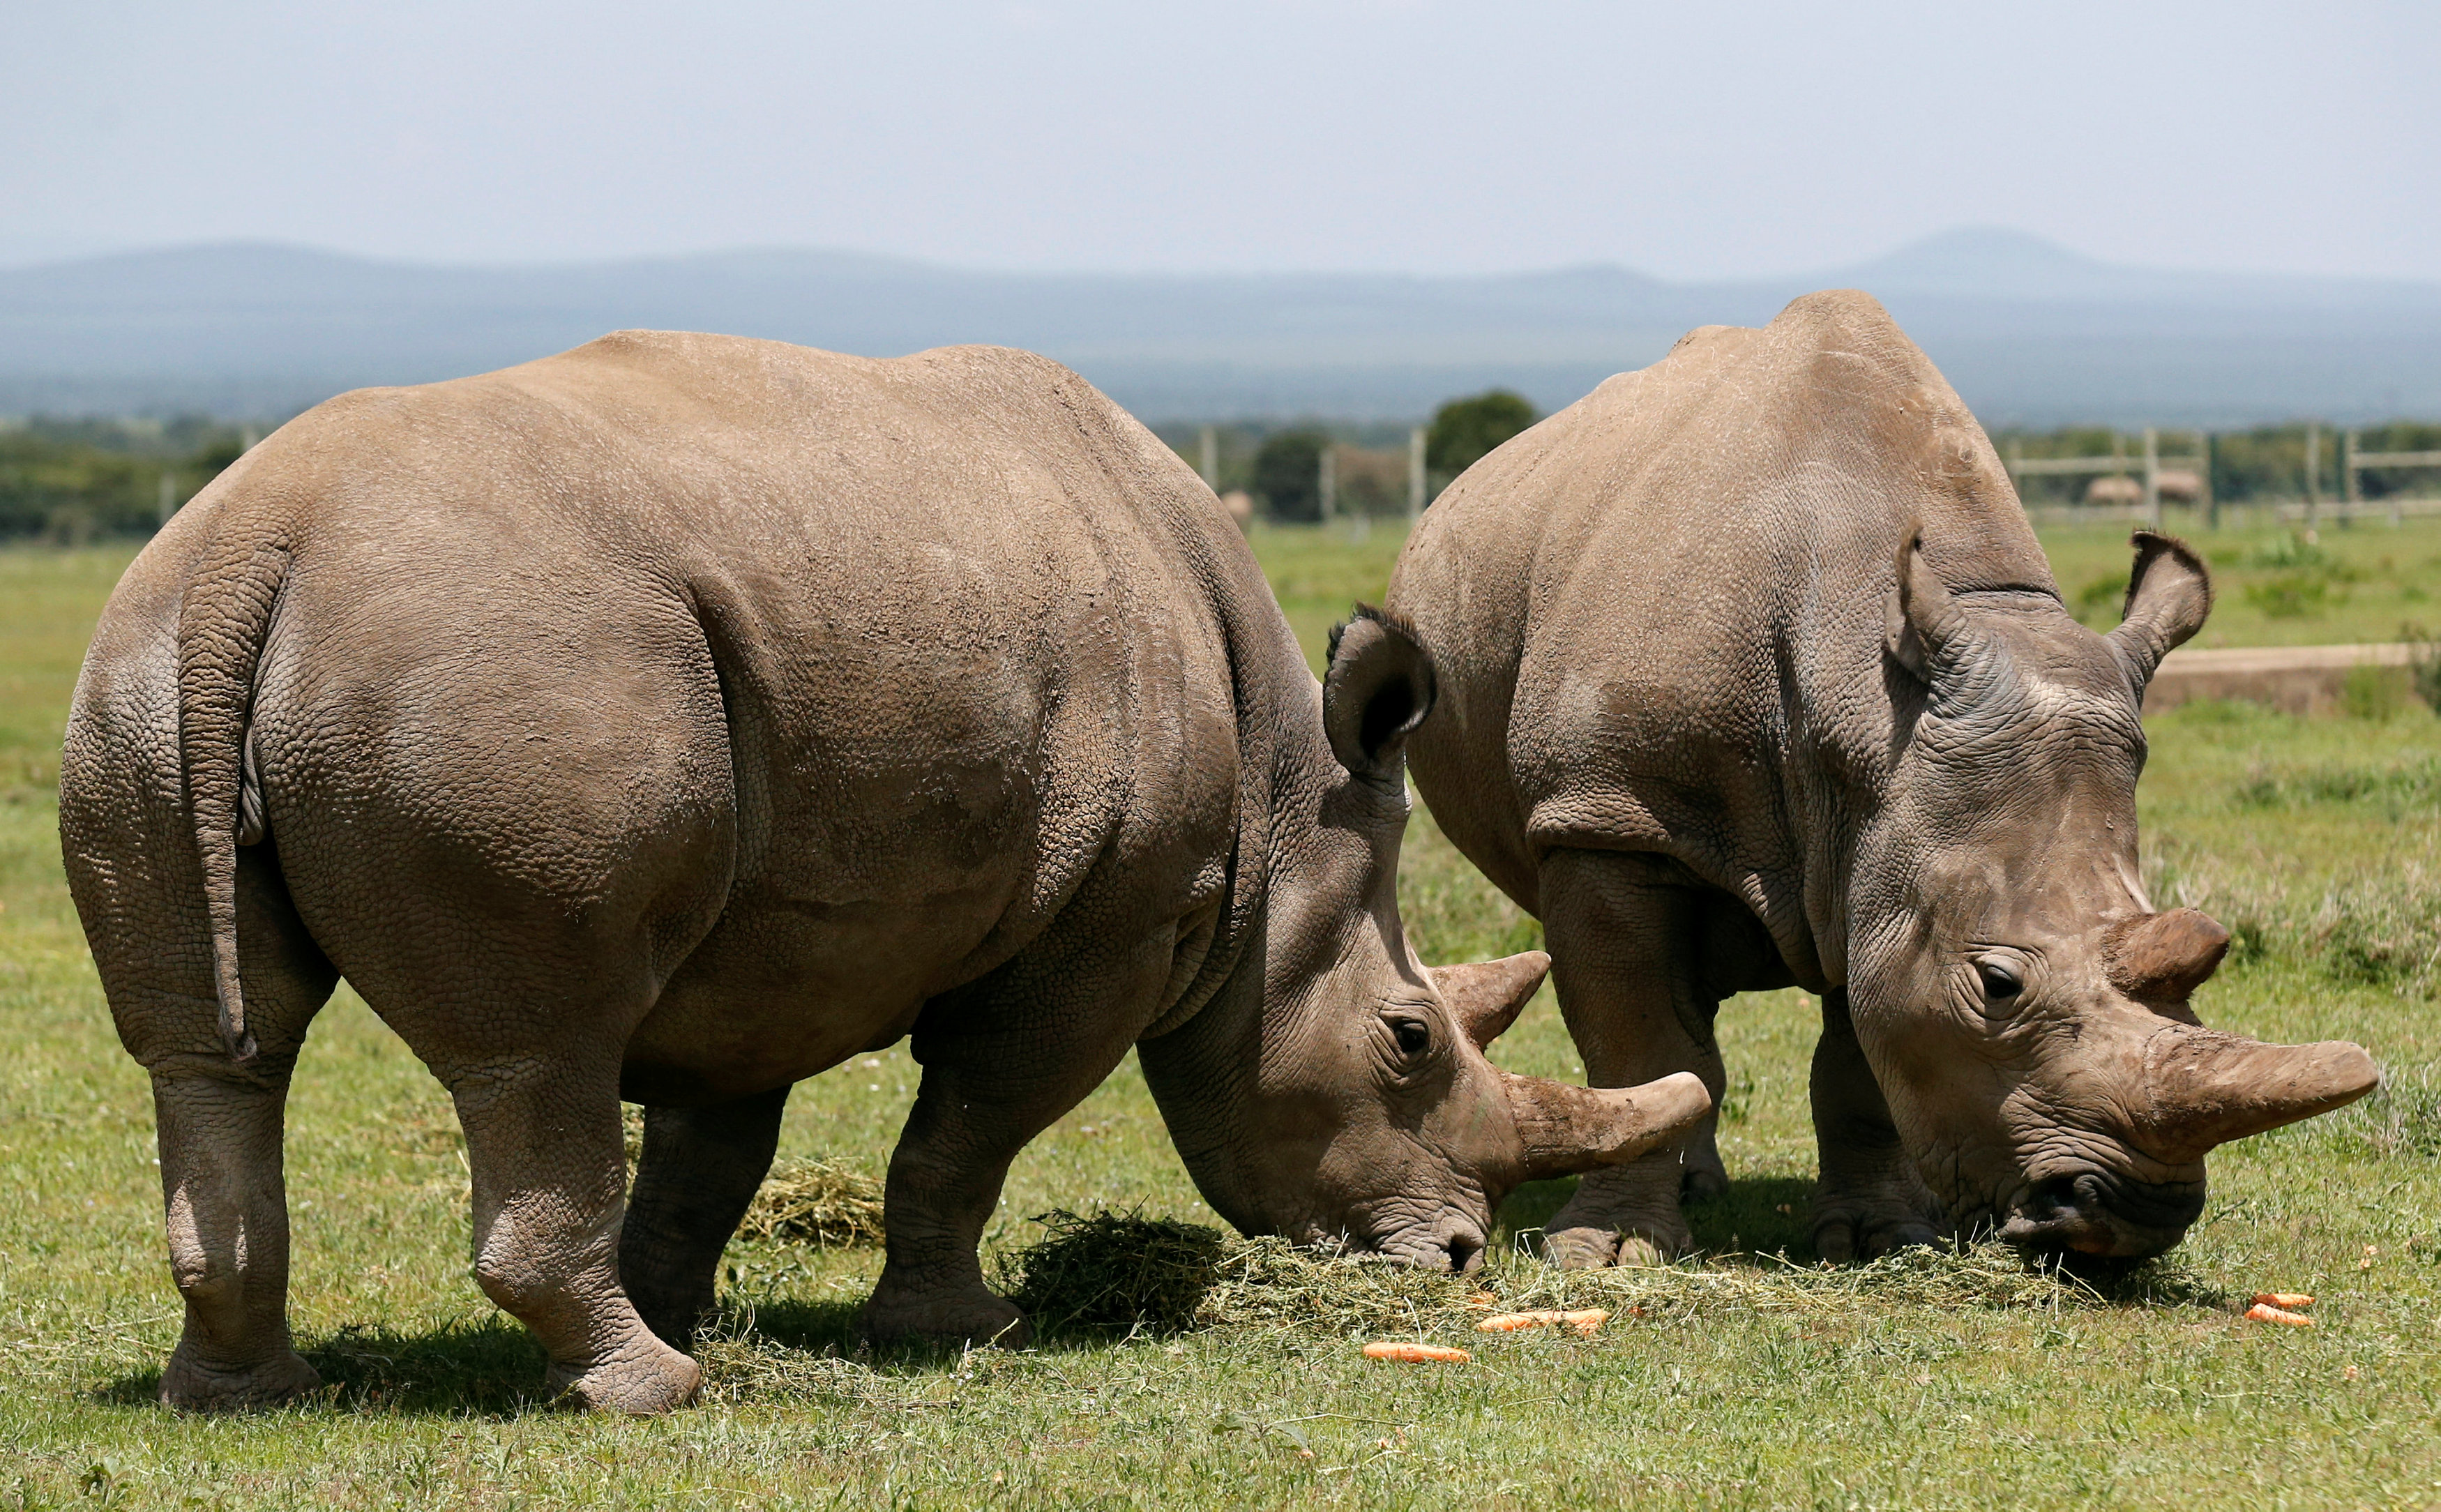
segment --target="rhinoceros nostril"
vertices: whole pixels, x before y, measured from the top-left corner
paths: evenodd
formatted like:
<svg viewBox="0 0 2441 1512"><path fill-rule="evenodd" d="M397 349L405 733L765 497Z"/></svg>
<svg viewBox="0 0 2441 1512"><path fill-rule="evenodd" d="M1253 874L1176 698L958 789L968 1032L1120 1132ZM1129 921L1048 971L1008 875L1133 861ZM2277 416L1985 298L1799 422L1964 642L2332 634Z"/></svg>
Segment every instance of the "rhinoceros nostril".
<svg viewBox="0 0 2441 1512"><path fill-rule="evenodd" d="M2039 1221L2051 1220L2071 1214L2081 1205L2080 1181L2090 1178L2054 1177L2036 1181L2018 1210L2026 1217Z"/></svg>
<svg viewBox="0 0 2441 1512"><path fill-rule="evenodd" d="M1450 1271L1456 1274L1466 1274L1480 1266L1483 1244L1479 1236L1470 1232L1461 1232L1451 1234L1446 1242Z"/></svg>

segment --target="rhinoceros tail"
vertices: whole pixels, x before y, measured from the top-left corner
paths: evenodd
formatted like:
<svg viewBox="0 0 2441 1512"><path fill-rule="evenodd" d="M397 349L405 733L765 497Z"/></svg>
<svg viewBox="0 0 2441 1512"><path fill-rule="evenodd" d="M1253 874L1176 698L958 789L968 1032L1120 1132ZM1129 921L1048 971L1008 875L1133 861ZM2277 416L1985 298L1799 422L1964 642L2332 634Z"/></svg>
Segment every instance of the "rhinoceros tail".
<svg viewBox="0 0 2441 1512"><path fill-rule="evenodd" d="M245 736L257 670L290 558L284 533L255 529L224 535L205 566L190 580L182 599L178 629L178 738L184 785L203 875L221 1037L233 1060L252 1060L259 1047L246 1023L237 938L236 849L263 837L260 790L251 794Z"/></svg>

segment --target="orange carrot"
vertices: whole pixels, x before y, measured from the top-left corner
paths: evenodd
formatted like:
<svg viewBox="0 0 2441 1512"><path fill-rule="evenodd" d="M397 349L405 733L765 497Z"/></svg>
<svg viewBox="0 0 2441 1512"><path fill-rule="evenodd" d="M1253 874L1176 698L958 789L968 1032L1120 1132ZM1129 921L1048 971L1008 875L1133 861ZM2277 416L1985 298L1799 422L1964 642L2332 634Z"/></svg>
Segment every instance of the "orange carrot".
<svg viewBox="0 0 2441 1512"><path fill-rule="evenodd" d="M1527 1328L1557 1324L1563 1320L1563 1313L1552 1309L1539 1309L1528 1311L1496 1314L1481 1319L1476 1325L1479 1331L1489 1333L1518 1331Z"/></svg>
<svg viewBox="0 0 2441 1512"><path fill-rule="evenodd" d="M1476 1291L1469 1296L1468 1305L1474 1307L1489 1307L1496 1305L1497 1299L1495 1295L1488 1291Z"/></svg>
<svg viewBox="0 0 2441 1512"><path fill-rule="evenodd" d="M1416 1342L1395 1341L1377 1341L1365 1344L1362 1351L1367 1358L1406 1362L1442 1362L1460 1363L1470 1361L1473 1356L1466 1350Z"/></svg>
<svg viewBox="0 0 2441 1512"><path fill-rule="evenodd" d="M2302 1311L2312 1306L2316 1298L2309 1294L2276 1292L2257 1293L2251 1300L2253 1304L2283 1309Z"/></svg>
<svg viewBox="0 0 2441 1512"><path fill-rule="evenodd" d="M2258 1303L2249 1308L2244 1316L2249 1320L2308 1328L2315 1326L2314 1319L2304 1315L2262 1303Z"/></svg>
<svg viewBox="0 0 2441 1512"><path fill-rule="evenodd" d="M1477 1322L1478 1332L1511 1332L1532 1327L1567 1325L1583 1335L1590 1335L1599 1330L1610 1315L1609 1309L1590 1308L1574 1310L1542 1309L1492 1315Z"/></svg>

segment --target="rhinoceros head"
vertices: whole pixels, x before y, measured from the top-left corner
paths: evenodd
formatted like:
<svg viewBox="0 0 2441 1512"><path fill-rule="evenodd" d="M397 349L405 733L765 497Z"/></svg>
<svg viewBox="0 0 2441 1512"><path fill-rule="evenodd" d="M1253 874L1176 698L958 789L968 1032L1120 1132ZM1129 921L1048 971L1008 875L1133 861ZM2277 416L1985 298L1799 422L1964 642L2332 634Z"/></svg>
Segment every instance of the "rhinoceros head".
<svg viewBox="0 0 2441 1512"><path fill-rule="evenodd" d="M1368 609L1336 634L1320 700L1329 752L1307 762L1276 821L1261 955L1260 996L1234 1014L1221 1002L1140 1048L1143 1066L1196 1182L1215 1210L1240 1229L1460 1271L1479 1265L1495 1205L1515 1184L1629 1160L1677 1138L1710 1107L1701 1079L1686 1072L1637 1088L1600 1089L1503 1072L1487 1060L1484 1048L1513 1021L1546 975L1550 960L1539 950L1487 963L1431 968L1420 963L1401 930L1396 889L1400 846L1408 815L1402 744L1432 706L1435 683L1430 658L1395 617Z"/></svg>
<svg viewBox="0 0 2441 1512"><path fill-rule="evenodd" d="M2180 542L2140 532L2124 622L2106 638L2077 625L2047 593L2004 588L1951 591L1926 566L1915 537L1902 548L1887 616L1892 677L1916 685L1897 698L1899 748L1875 832L1861 839L1851 898L1849 985L1856 1029L1908 1150L1956 1222L2027 1246L2121 1256L2153 1255L2176 1244L2203 1208L2205 1153L2215 1145L2343 1106L2377 1085L2372 1059L2353 1043L2274 1046L2204 1029L2188 999L2221 962L2229 933L2194 909L2153 909L2139 877L2134 788L2145 756L2140 693L2165 653L2197 630L2210 607L2210 584L2201 561Z"/></svg>

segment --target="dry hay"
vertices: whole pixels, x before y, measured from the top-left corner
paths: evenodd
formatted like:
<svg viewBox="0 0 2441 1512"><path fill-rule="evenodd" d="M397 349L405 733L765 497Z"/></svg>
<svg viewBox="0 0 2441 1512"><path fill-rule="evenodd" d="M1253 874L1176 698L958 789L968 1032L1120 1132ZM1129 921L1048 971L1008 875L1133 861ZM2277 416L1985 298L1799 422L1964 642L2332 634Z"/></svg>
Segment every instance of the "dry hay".
<svg viewBox="0 0 2441 1512"><path fill-rule="evenodd" d="M1101 1213L1087 1217L1058 1211L1037 1219L1049 1231L1042 1242L1001 1258L999 1280L1046 1336L1244 1328L1356 1334L1398 1327L1416 1334L1469 1332L1485 1311L1600 1306L1654 1318L1722 1308L1780 1315L1904 1307L2052 1310L2118 1305L2221 1305L2227 1299L2171 1263L2155 1262L2109 1279L2089 1278L2059 1266L2030 1262L2010 1247L1987 1243L1958 1250L1915 1248L1862 1265L1804 1267L1775 1256L1720 1257L1664 1266L1564 1271L1524 1253L1510 1253L1473 1275L1456 1277L1382 1261L1303 1251L1279 1238L1234 1239L1199 1225Z"/></svg>
<svg viewBox="0 0 2441 1512"><path fill-rule="evenodd" d="M1216 1286L1227 1242L1218 1231L1202 1226L1101 1212L1086 1217L1061 1210L1035 1217L1048 1230L1044 1240L997 1258L999 1289L1025 1311L1041 1336L1181 1332L1199 1325L1201 1307Z"/></svg>
<svg viewBox="0 0 2441 1512"><path fill-rule="evenodd" d="M882 1182L860 1167L843 1161L784 1159L775 1162L743 1217L737 1233L744 1238L833 1248L879 1245L884 1239Z"/></svg>
<svg viewBox="0 0 2441 1512"><path fill-rule="evenodd" d="M1361 1257L1317 1253L1277 1237L1240 1239L1203 1226L1102 1211L1086 1215L1058 1210L1036 1218L1047 1231L1040 1242L995 1256L997 1288L1027 1310L1041 1341L1101 1341L1211 1330L1279 1337L1397 1337L1474 1342L1475 1323L1492 1311L1603 1306L1617 1318L1682 1319L1721 1310L1790 1317L1903 1310L2065 1310L2137 1305L2232 1308L2231 1299L2173 1264L2155 1260L2110 1280L2088 1280L2058 1266L2031 1264L2016 1251L1994 1243L1955 1250L1918 1248L1854 1267L1800 1266L1778 1256L1739 1255L1657 1266L1563 1271L1519 1250L1496 1255L1483 1270L1458 1277ZM861 1355L809 1354L760 1336L750 1312L734 1313L697 1345L708 1398L823 1397L886 1411L954 1408L967 1389L1005 1371L1026 1371L1030 1352L963 1350L949 1372L901 1370Z"/></svg>
<svg viewBox="0 0 2441 1512"><path fill-rule="evenodd" d="M774 1161L739 1225L738 1237L832 1248L879 1245L884 1241L882 1182L859 1165L845 1161L784 1158ZM641 1160L644 1132L644 1109L633 1104L623 1106L623 1130L626 1158L632 1171Z"/></svg>

